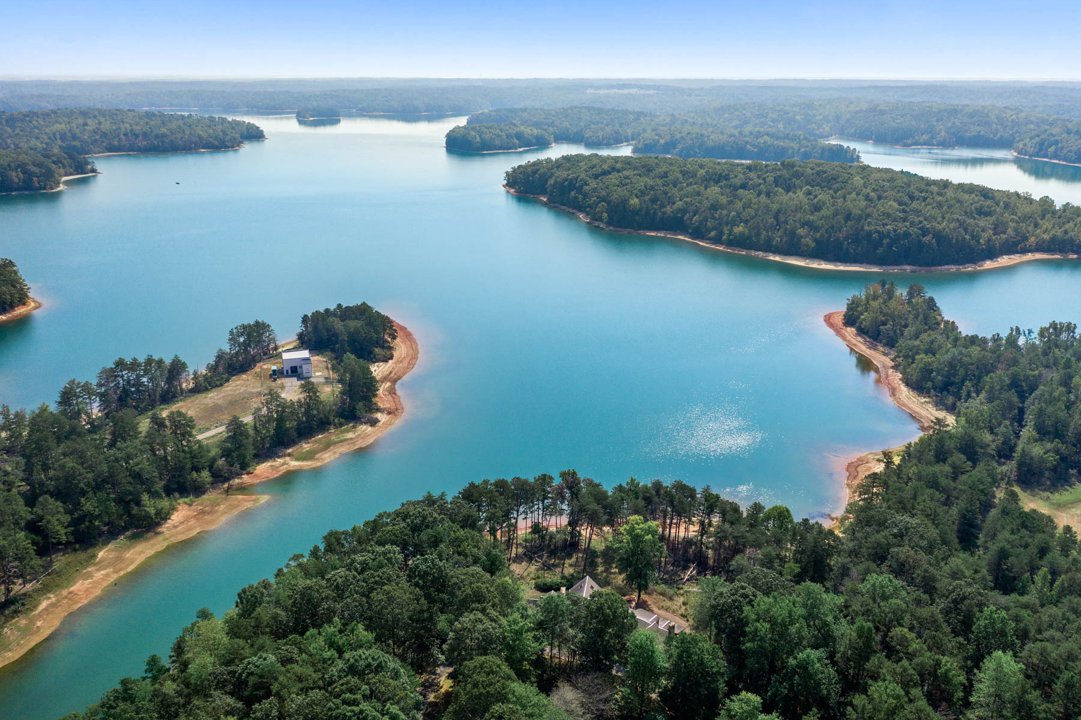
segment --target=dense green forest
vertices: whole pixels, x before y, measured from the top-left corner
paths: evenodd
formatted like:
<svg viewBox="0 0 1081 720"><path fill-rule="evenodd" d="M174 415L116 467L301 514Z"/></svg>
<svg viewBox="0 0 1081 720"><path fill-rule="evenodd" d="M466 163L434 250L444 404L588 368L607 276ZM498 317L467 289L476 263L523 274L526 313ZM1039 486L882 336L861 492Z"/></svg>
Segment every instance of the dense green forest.
<svg viewBox="0 0 1081 720"><path fill-rule="evenodd" d="M301 345L311 350L330 352L340 358L347 354L351 354L368 362L383 362L390 359L392 352L392 344L398 333L392 320L365 302L357 305L345 306L339 304L335 307L313 312L302 317L298 340Z"/></svg>
<svg viewBox="0 0 1081 720"><path fill-rule="evenodd" d="M224 384L232 375L248 370L277 350L272 329L263 321L241 324L230 331L227 345L204 370L192 372L181 358L119 359L98 373L96 382L71 380L62 388L54 408L44 405L29 411L0 406L0 607L20 601L14 590L40 576L49 567L56 552L72 547L89 546L128 531L154 527L169 517L179 497L199 495L215 484L229 482L262 459L342 422L373 422L378 384L367 361L352 352L387 358L388 339L379 335L395 329L388 318L365 304L322 311L346 318L329 322L337 330L345 329L340 343L324 349L330 354L339 383L338 391L326 396L310 381L303 382L297 400L285 400L277 390L267 391L248 425L235 416L229 423L216 450L197 438L192 417L167 405L184 396Z"/></svg>
<svg viewBox="0 0 1081 720"><path fill-rule="evenodd" d="M1023 146L1033 145L1041 139L1054 138L1057 145L1052 154L1039 156L1071 162L1081 162L1081 123L1017 108L920 102L869 102L858 100L794 103L748 104L721 106L695 113L694 118L738 128L752 127L775 133L804 133L814 137L841 137L904 146L958 146L1011 148L1028 156L1037 153L1022 151Z"/></svg>
<svg viewBox="0 0 1081 720"><path fill-rule="evenodd" d="M499 126L519 126L551 134L555 140L597 146L633 143L634 153L749 160L817 159L838 162L857 162L858 153L841 145L823 143L820 139L834 136L906 146L964 146L1010 148L1019 154L1074 163L1081 163L1081 122L1008 107L917 102L876 103L859 100L833 100L829 101L771 102L720 105L675 115L595 107L497 109L472 115L467 124L447 133L448 146L466 136L482 150L502 149Z"/></svg>
<svg viewBox="0 0 1081 720"><path fill-rule="evenodd" d="M710 490L681 483L627 481L609 489L575 472L472 482L453 498L427 496L345 531L332 531L305 556L295 556L273 577L240 590L235 606L220 619L203 610L175 642L167 661L151 656L142 677L125 680L79 718L253 718L283 720L360 717L607 720L669 717L675 720L766 720L792 718L872 720L1077 718L1081 700L1081 551L1076 533L1023 506L1009 486L1017 460L1002 452L1003 442L1020 445L1031 421L1027 416L988 427L991 405L1009 406L989 389L1040 382L1057 385L1076 373L1075 340L1065 347L1060 325L1020 337L1024 345L973 374L985 388L959 404L957 426L938 428L911 444L859 487L838 534L808 520L796 521L784 506L738 505ZM921 289L876 285L850 301L847 316L857 326L896 346L951 326ZM652 601L685 594L693 631L662 637L637 628L622 595L632 596L653 588ZM540 592L565 587L588 571L608 586L587 600L557 592L528 596L522 572Z"/></svg>
<svg viewBox="0 0 1081 720"><path fill-rule="evenodd" d="M1075 324L1054 322L1034 333L1015 327L1004 335L983 336L962 334L956 324L944 319L936 303L915 284L903 293L890 283L869 287L865 293L849 300L844 322L889 349L907 385L934 398L940 405L958 414L967 443L981 447L987 458L1002 466L1007 475L1026 488L1055 489L1081 482L1081 399L1077 396L1081 381L1081 344Z"/></svg>
<svg viewBox="0 0 1081 720"><path fill-rule="evenodd" d="M551 132L524 125L510 124L490 124L492 125L458 126L448 131L444 144L448 150L460 152L487 152L512 151L551 146L556 139Z"/></svg>
<svg viewBox="0 0 1081 720"><path fill-rule="evenodd" d="M262 130L252 123L216 117L122 110L79 110L0 112L0 192L39 191L58 188L63 176L94 172L94 167L87 155L115 152L160 152L226 149L238 147L245 141L265 138Z"/></svg>
<svg viewBox="0 0 1081 720"><path fill-rule="evenodd" d="M933 266L980 261L1012 253L1036 251L1077 252L1081 247L1081 208L1067 204L1058 209L1049 197L1038 200L1021 194L927 178L888 169L823 162L742 163L673 158L575 155L534 161L514 168L506 174L507 186L517 192L547 197L548 201L586 214L592 220L626 230L677 232L730 247L832 261L894 265Z"/></svg>
<svg viewBox="0 0 1081 720"><path fill-rule="evenodd" d="M203 610L175 641L167 661L151 656L142 677L125 680L79 718L253 718L283 720L370 717L522 718L528 720L659 718L685 720L806 718L1019 720L1023 718L1075 718L1081 689L1081 559L1075 534L1057 530L1048 517L1021 508L1013 492L996 499L994 465L968 462L950 430L922 439L851 506L843 536L808 520L796 521L784 506L738 506L706 488L631 480L610 490L574 472L472 483L454 498L426 496L346 531L332 531L306 557L297 555L272 578L241 589L234 607L219 618ZM683 588L690 598L692 631L665 638L637 628L624 597L644 585L662 596L696 573L701 579ZM588 570L612 586L585 599L553 591L528 601L518 574L531 565L547 569L534 583L545 592L565 586ZM972 516L957 515L961 503L975 503Z"/></svg>
<svg viewBox="0 0 1081 720"><path fill-rule="evenodd" d="M23 278L14 262L7 258L0 258L0 315L5 314L16 308L26 304L29 300L29 287Z"/></svg>
<svg viewBox="0 0 1081 720"><path fill-rule="evenodd" d="M302 121L336 119L340 119L341 113L339 109L331 107L324 107L322 108L305 108L297 111L296 116L297 120Z"/></svg>
<svg viewBox="0 0 1081 720"><path fill-rule="evenodd" d="M839 144L827 143L798 131L764 131L749 127L737 128L704 120L634 111L591 107L573 107L554 109L509 109L489 111L471 116L467 124L453 128L446 136L447 149L478 151L510 150L558 142L574 142L596 147L632 143L635 153L741 160L779 161L789 159L855 162L859 160L858 152ZM528 145L515 142L520 138L534 141Z"/></svg>

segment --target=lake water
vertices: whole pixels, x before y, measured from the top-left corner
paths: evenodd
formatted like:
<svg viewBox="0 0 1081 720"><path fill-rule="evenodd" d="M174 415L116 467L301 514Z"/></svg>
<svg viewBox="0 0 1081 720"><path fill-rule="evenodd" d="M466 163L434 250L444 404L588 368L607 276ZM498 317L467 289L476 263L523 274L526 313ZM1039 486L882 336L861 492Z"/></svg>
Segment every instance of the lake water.
<svg viewBox="0 0 1081 720"><path fill-rule="evenodd" d="M366 300L408 325L421 341L421 363L401 385L407 419L370 449L257 488L272 500L221 527L157 556L74 616L22 661L0 672L0 718L37 720L82 708L125 675L141 673L147 654L168 654L170 643L200 607L226 611L241 586L269 575L294 553L309 550L328 529L346 527L427 491L452 493L470 480L576 469L611 486L632 476L708 484L736 500L788 504L796 514L817 517L839 508L839 467L852 453L899 444L918 432L820 320L876 275L824 273L711 251L680 242L606 233L500 189L503 171L524 160L579 150L571 145L516 155L458 156L443 151L442 134L459 120L415 123L351 118L334 127L300 128L292 118L256 118L270 138L237 152L99 159L102 176L78 181L61 194L0 198L0 254L15 258L45 307L23 323L0 327L0 401L20 407L51 401L67 378L88 378L119 355L179 354L191 363L206 363L234 324L259 317L272 323L283 338L294 335L302 313L329 305ZM925 274L918 277L965 328L986 333L1081 318L1081 263L1051 262L980 274ZM867 162L1081 202L1081 171L1058 167L1037 171L995 153L903 151L860 145Z"/></svg>

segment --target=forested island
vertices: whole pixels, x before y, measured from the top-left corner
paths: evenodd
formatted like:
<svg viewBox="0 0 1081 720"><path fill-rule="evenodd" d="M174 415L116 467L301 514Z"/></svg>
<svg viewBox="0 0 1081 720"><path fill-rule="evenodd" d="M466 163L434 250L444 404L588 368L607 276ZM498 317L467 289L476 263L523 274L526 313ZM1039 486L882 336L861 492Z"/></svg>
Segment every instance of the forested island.
<svg viewBox="0 0 1081 720"><path fill-rule="evenodd" d="M1050 198L1034 199L1023 194L928 178L889 169L825 162L741 163L677 158L576 155L534 161L516 167L506 173L506 186L513 192L539 197L552 204L580 213L586 219L615 229L674 234L729 248L830 262L890 266L936 267L976 263L1018 253L1075 253L1081 250L1081 208L1067 204L1058 208Z"/></svg>
<svg viewBox="0 0 1081 720"><path fill-rule="evenodd" d="M341 122L341 113L339 109L326 107L328 108L311 108L298 110L296 113L297 122L302 125L311 126L325 126L336 125Z"/></svg>
<svg viewBox="0 0 1081 720"><path fill-rule="evenodd" d="M27 305L31 300L28 286L14 262L8 258L0 258L0 316L4 316Z"/></svg>
<svg viewBox="0 0 1081 720"><path fill-rule="evenodd" d="M460 152L510 152L551 146L556 140L555 135L548 131L529 126L516 124L490 124L492 125L458 126L448 132L444 143L448 150Z"/></svg>
<svg viewBox="0 0 1081 720"><path fill-rule="evenodd" d="M376 423L378 383L369 363L389 361L397 331L392 320L365 304L321 310L303 317L299 337L331 358L336 380L331 392L322 392L312 381L301 382L297 399L285 399L276 388L265 392L247 423L234 416L218 439L205 442L198 437L192 416L169 405L186 397L212 391L278 350L272 328L262 320L241 324L229 331L228 344L205 369L193 371L179 358L119 359L99 372L94 382L71 380L61 390L54 408L45 405L29 411L0 407L0 575L0 609L22 600L16 589L40 577L60 552L101 543L129 531L154 528L170 517L179 499L201 495L217 485L230 483L261 461L343 423Z"/></svg>
<svg viewBox="0 0 1081 720"><path fill-rule="evenodd" d="M788 159L814 159L838 162L857 162L859 158L857 151L839 144L827 143L799 132L730 127L704 120L634 111L591 107L575 107L556 109L510 109L489 111L471 116L466 125L453 128L446 136L446 147L451 150L481 152L517 150L549 145L555 142L572 142L598 147L632 143L634 153L741 160L778 161Z"/></svg>
<svg viewBox="0 0 1081 720"><path fill-rule="evenodd" d="M209 116L121 110L66 109L0 113L0 192L29 192L59 189L64 177L96 172L89 155L113 153L166 152L234 149L247 141L264 139L265 135L259 127L249 122Z"/></svg>
<svg viewBox="0 0 1081 720"><path fill-rule="evenodd" d="M858 152L837 143L824 143L823 138L840 137L912 147L928 146L941 147L965 146L1012 149L1017 155L1069 163L1081 163L1081 122L1007 107L921 102L873 102L851 99L824 101L781 101L719 105L675 114L595 107L497 109L471 115L466 125L453 128L447 135L447 148L454 149L466 142L473 151L513 149L504 134L512 126L517 132L548 133L555 141L580 143L596 147L631 143L635 153L740 160L778 161L788 159L858 162Z"/></svg>

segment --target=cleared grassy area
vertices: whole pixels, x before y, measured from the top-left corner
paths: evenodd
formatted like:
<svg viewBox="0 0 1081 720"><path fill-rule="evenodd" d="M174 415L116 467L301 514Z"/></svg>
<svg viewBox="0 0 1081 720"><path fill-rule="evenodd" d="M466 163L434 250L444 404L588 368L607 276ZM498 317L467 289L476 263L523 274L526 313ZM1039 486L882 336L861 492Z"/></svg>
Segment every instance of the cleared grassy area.
<svg viewBox="0 0 1081 720"><path fill-rule="evenodd" d="M1081 528L1081 484L1066 489L1054 492L1025 491L1020 488L1015 488L1024 506L1028 508L1038 510L1051 516L1060 527L1068 525L1076 529Z"/></svg>
<svg viewBox="0 0 1081 720"><path fill-rule="evenodd" d="M280 358L274 357L258 364L254 369L236 376L219 388L187 397L162 409L163 413L180 410L192 416L196 424L196 432L199 433L225 425L233 415L243 418L250 416L267 390L278 390L287 399L294 399L299 393L299 383L294 379L270 380L271 369L280 366ZM316 382L333 377L328 359L323 356L313 355L313 368ZM325 394L333 392L334 384L324 384L319 386Z"/></svg>
<svg viewBox="0 0 1081 720"><path fill-rule="evenodd" d="M306 443L299 449L290 454L293 459L300 462L307 462L313 460L322 453L335 445L349 440L357 430L356 426L350 425L323 434Z"/></svg>

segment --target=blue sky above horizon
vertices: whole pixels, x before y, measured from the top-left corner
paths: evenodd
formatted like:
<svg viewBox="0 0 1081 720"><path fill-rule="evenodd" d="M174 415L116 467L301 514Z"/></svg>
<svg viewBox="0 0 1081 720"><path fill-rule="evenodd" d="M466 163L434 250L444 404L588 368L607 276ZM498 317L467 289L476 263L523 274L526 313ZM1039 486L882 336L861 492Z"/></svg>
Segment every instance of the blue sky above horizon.
<svg viewBox="0 0 1081 720"><path fill-rule="evenodd" d="M1081 50L1076 40L1081 21L1081 3L1076 0L1033 0L1027 3L966 0L838 0L814 3L773 0L695 2L538 0L528 3L462 0L455 2L382 2L327 0L318 3L234 0L172 2L101 0L14 0L0 6L0 77L485 77L1043 79L1081 80Z"/></svg>

